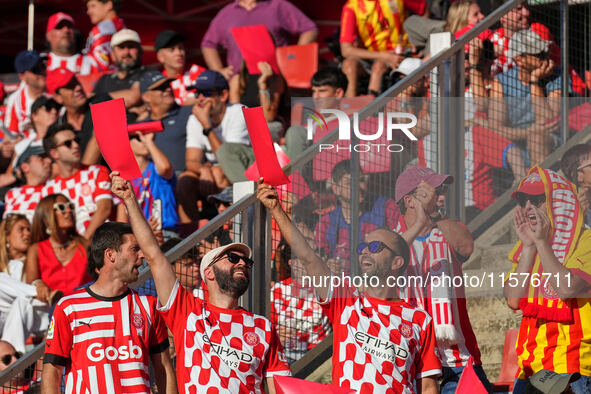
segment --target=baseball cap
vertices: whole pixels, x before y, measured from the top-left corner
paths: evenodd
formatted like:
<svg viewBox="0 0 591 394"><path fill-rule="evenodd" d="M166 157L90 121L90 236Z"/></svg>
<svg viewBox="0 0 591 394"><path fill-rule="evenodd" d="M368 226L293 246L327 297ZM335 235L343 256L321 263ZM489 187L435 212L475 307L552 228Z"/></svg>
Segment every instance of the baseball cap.
<svg viewBox="0 0 591 394"><path fill-rule="evenodd" d="M548 51L551 43L551 41L545 40L536 32L526 29L528 30L521 30L513 34L510 40L508 52L507 56L511 58L524 54L533 54L533 55Z"/></svg>
<svg viewBox="0 0 591 394"><path fill-rule="evenodd" d="M32 114L37 112L40 108L44 107L47 109L51 108L55 108L57 109L61 106L52 98L48 97L44 95L42 95L42 96L35 100L31 106L31 112Z"/></svg>
<svg viewBox="0 0 591 394"><path fill-rule="evenodd" d="M144 93L147 91L152 90L160 86L165 83L173 81L175 79L165 77L162 73L156 70L148 70L143 73L140 79L140 92Z"/></svg>
<svg viewBox="0 0 591 394"><path fill-rule="evenodd" d="M160 49L170 47L180 42L185 42L185 36L179 33L172 30L164 30L159 33L156 38L154 44L155 50L157 53Z"/></svg>
<svg viewBox="0 0 591 394"><path fill-rule="evenodd" d="M71 15L62 12L58 12L56 13L51 15L48 20L47 27L46 31L48 32L56 28L62 21L66 21L72 24L72 25L76 25L75 24L74 20Z"/></svg>
<svg viewBox="0 0 591 394"><path fill-rule="evenodd" d="M47 72L46 83L47 90L49 94L54 94L59 89L66 86L76 76L73 72L65 68L59 68Z"/></svg>
<svg viewBox="0 0 591 394"><path fill-rule="evenodd" d="M532 195L538 195L545 194L545 188L543 183L538 173L531 173L524 179L520 183L519 188L511 193L511 198L515 198L518 193L522 193Z"/></svg>
<svg viewBox="0 0 591 394"><path fill-rule="evenodd" d="M577 380L581 377L581 374L577 372L568 374L559 374L550 370L542 369L533 375L530 379L530 384L545 394L560 394L567 388L568 384Z"/></svg>
<svg viewBox="0 0 591 394"><path fill-rule="evenodd" d="M453 176L446 174L440 174L427 167L421 166L414 166L407 169L401 174L399 176L396 182L395 189L395 199L397 203L405 196L410 193L423 181L428 183L435 188L444 183L453 183L454 179Z"/></svg>
<svg viewBox="0 0 591 394"><path fill-rule="evenodd" d="M40 54L35 50L23 50L17 54L15 59L14 64L16 71L20 74L26 71L32 71L42 58Z"/></svg>
<svg viewBox="0 0 591 394"><path fill-rule="evenodd" d="M205 254L201 260L200 269L201 278L205 278L204 271L208 266L220 256L224 254L225 252L234 250L242 252L246 257L250 258L252 253L250 248L246 244L240 243L230 243L230 244L219 247L212 250Z"/></svg>
<svg viewBox="0 0 591 394"><path fill-rule="evenodd" d="M195 85L187 88L187 90L195 89L204 90L211 90L216 89L218 90L229 89L228 83L224 76L220 73L216 71L212 70L205 70L198 76Z"/></svg>
<svg viewBox="0 0 591 394"><path fill-rule="evenodd" d="M121 44L125 42L134 42L141 45L141 40L139 35L136 31L129 29L122 29L115 33L111 38L110 44L112 48L113 47Z"/></svg>
<svg viewBox="0 0 591 394"><path fill-rule="evenodd" d="M210 195L207 197L207 201L212 204L218 202L227 203L225 204L232 203L233 201L233 186L229 186L225 188L219 193Z"/></svg>
<svg viewBox="0 0 591 394"><path fill-rule="evenodd" d="M41 155L45 154L45 151L42 145L32 144L31 144L22 152L24 153L20 154L16 162L16 168L20 167L20 165L28 160L31 156L36 155Z"/></svg>
<svg viewBox="0 0 591 394"><path fill-rule="evenodd" d="M398 74L408 75L420 67L422 63L421 59L407 57L400 63L397 69L393 71L393 74Z"/></svg>

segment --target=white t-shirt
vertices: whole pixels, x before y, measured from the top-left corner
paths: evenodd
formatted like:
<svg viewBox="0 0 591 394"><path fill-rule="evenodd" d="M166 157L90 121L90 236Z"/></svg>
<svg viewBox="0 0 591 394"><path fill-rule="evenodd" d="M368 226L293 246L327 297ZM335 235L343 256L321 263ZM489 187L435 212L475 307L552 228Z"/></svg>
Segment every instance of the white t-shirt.
<svg viewBox="0 0 591 394"><path fill-rule="evenodd" d="M221 123L212 130L219 137L222 142L238 143L250 146L251 144L242 109L243 104L235 104L226 106L226 111ZM186 137L186 148L197 148L202 150L205 154L205 159L213 164L217 164L217 159L212 150L208 137L203 135L203 127L193 114L188 118Z"/></svg>

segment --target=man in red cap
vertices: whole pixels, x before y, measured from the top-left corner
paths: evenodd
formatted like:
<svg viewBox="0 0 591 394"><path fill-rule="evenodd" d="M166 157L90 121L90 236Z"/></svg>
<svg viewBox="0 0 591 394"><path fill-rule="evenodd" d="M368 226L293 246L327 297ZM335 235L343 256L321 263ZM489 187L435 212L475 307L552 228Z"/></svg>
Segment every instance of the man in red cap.
<svg viewBox="0 0 591 394"><path fill-rule="evenodd" d="M76 74L86 75L103 71L104 67L97 63L96 59L89 55L83 55L80 53L76 52L76 47L74 33L74 20L71 15L62 12L58 12L50 16L47 23L46 36L50 49L48 53L47 71L61 68L65 68Z"/></svg>
<svg viewBox="0 0 591 394"><path fill-rule="evenodd" d="M87 165L96 164L100 161L101 155L97 144L93 137L93 126L89 106L90 102L86 96L80 83L73 72L65 68L59 68L59 69L48 71L46 81L48 93L52 94L56 102L63 105L65 112L58 119L56 123L63 124L69 124L72 126L80 140L80 150L83 154L82 159L82 163ZM92 103L104 101L110 99L109 95L103 94L92 97Z"/></svg>
<svg viewBox="0 0 591 394"><path fill-rule="evenodd" d="M472 253L474 244L472 235L465 225L450 218L445 213L444 207L447 185L455 181L451 175L439 174L427 167L415 166L407 169L396 179L395 198L402 213L395 229L410 245L410 262L408 270L409 276L423 277L424 281L435 276L455 278L462 275L462 263L466 261ZM426 310L433 317L436 339L442 366L443 374L440 384L440 393L453 393L464 368L469 361L470 356L474 360L476 372L485 387L490 385L481 366L480 353L467 311L463 284L461 287L452 286L446 287L446 280L441 280L442 286L432 287L430 283L424 283L423 287L409 288L407 298L410 303Z"/></svg>
<svg viewBox="0 0 591 394"><path fill-rule="evenodd" d="M574 185L552 170L534 167L520 183L518 189L510 195L519 203L514 212L514 227L519 240L508 257L512 264L512 270L505 276L504 291L508 306L515 310L521 310L523 315L516 347L519 369L513 393L518 394L524 393L527 382L535 374L542 370L547 370L562 374L581 373L581 379L571 383L573 393L588 393L591 386L591 300L588 295L591 283L591 230L585 228Z"/></svg>

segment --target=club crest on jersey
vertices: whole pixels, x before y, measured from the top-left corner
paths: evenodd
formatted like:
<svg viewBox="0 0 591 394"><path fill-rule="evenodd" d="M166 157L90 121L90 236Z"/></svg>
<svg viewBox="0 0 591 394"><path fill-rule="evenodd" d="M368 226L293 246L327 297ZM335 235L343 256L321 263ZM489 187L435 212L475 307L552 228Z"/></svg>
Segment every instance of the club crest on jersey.
<svg viewBox="0 0 591 394"><path fill-rule="evenodd" d="M403 336L406 338L411 338L412 336L412 327L405 323L401 323L399 327L399 330L402 336Z"/></svg>
<svg viewBox="0 0 591 394"><path fill-rule="evenodd" d="M81 190L82 195L87 196L91 194L92 193L91 188L88 184L83 184Z"/></svg>
<svg viewBox="0 0 591 394"><path fill-rule="evenodd" d="M243 337L246 343L251 346L255 346L259 344L260 343L260 339L258 335L256 333L252 332L246 332Z"/></svg>
<svg viewBox="0 0 591 394"><path fill-rule="evenodd" d="M558 293L554 288L549 282L550 281L546 281L542 289L542 291L545 297L549 299L555 299L559 298Z"/></svg>
<svg viewBox="0 0 591 394"><path fill-rule="evenodd" d="M132 320L131 318L132 323L136 329L142 329L144 326L144 319L142 315L137 313L136 313L132 315Z"/></svg>

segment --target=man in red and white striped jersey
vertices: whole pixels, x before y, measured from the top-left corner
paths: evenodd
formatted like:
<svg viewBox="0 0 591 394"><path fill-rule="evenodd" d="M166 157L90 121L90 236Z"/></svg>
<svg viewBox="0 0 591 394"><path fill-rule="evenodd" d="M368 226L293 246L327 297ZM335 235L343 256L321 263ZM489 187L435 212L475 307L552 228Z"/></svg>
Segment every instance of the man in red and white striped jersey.
<svg viewBox="0 0 591 394"><path fill-rule="evenodd" d="M87 14L94 25L89 34L83 53L93 58L102 70L106 70L110 67L111 61L110 55L112 51L110 42L113 35L126 27L122 19L117 16L122 4L122 0L85 0L87 10Z"/></svg>
<svg viewBox="0 0 591 394"><path fill-rule="evenodd" d="M48 20L46 32L46 38L49 44L50 50L47 54L47 71L61 68L65 68L76 74L85 75L96 73L104 71L104 67L98 63L94 57L76 52L76 47L74 33L74 20L71 15L62 12L58 12L50 16Z"/></svg>
<svg viewBox="0 0 591 394"><path fill-rule="evenodd" d="M277 192L271 186L260 183L256 196L269 210L278 224L283 236L304 266L308 274L308 282L314 286L319 302L333 326L333 384L362 393L415 393L415 386L418 393L438 393L436 379L441 373L441 364L437 356L433 322L427 312L411 305L399 298L399 290L391 279L405 274L409 260L409 249L404 239L389 229L381 228L368 233L357 248L361 271L366 279L363 291L351 286L351 281L343 280L340 286L334 281L329 268L308 244L304 237L291 221L279 203Z"/></svg>
<svg viewBox="0 0 591 394"><path fill-rule="evenodd" d="M250 249L246 244L234 243L213 249L202 258L200 265L200 273L207 286L207 300L196 298L180 285L172 267L162 252L140 208L130 183L121 178L117 172L112 172L112 192L125 203L133 230L152 271L162 314L173 335L177 357L177 381L181 392L193 393L200 392L263 393L265 379L270 393L276 393L272 378L278 375L287 376L291 374L275 329L267 318L244 310L238 304L239 297L248 289L253 262L250 258Z"/></svg>
<svg viewBox="0 0 591 394"><path fill-rule="evenodd" d="M423 286L409 287L406 297L410 303L426 310L433 318L437 345L443 368L443 375L440 384L440 393L454 393L460 376L470 357L474 360L476 373L485 386L490 386L481 365L479 348L467 313L464 286L445 286L446 281L441 279L442 287L425 282L429 278L438 277L442 278L462 276L462 263L466 261L473 251L473 238L466 226L446 216L443 209L447 187L454 180L452 176L437 173L429 168L421 166L414 166L404 171L397 179L395 198L403 214L399 219L394 230L401 233L410 246L410 260L408 275L412 277L421 277Z"/></svg>
<svg viewBox="0 0 591 394"><path fill-rule="evenodd" d="M26 50L20 52L16 57L14 62L15 68L21 81L16 91L9 96L6 103L5 125L9 132L11 132L13 138L28 137L30 132L31 123L30 114L31 106L36 99L42 96L46 87L45 74L45 65L43 59L36 50Z"/></svg>
<svg viewBox="0 0 591 394"><path fill-rule="evenodd" d="M66 368L65 393L147 393L151 391L149 371L149 362L153 365L158 392L169 394L176 393L174 370L167 350L169 345L166 327L157 309L157 301L155 297L139 295L127 286L137 280L142 262L143 255L129 225L110 221L97 229L89 249L89 271L97 280L89 286L61 299L54 311L46 341L42 382L43 393L58 393L61 385L63 369Z"/></svg>
<svg viewBox="0 0 591 394"><path fill-rule="evenodd" d="M187 88L196 84L197 78L206 68L194 64L190 66L188 70L185 69L186 54L184 45L185 37L179 33L171 30L164 30L158 34L155 40L155 49L157 56L157 60L162 64L163 68L162 72L166 77L174 79L171 83L171 87L177 104L182 105L190 105L195 103L196 98L193 92L187 92Z"/></svg>

